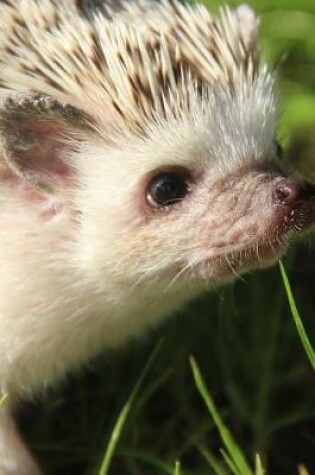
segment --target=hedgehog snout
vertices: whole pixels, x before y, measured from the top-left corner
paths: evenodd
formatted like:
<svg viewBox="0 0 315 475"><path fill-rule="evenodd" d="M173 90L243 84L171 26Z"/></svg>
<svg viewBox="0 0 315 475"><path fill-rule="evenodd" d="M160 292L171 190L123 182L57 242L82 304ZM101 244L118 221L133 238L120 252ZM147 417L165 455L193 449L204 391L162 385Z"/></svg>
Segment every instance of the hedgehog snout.
<svg viewBox="0 0 315 475"><path fill-rule="evenodd" d="M295 215L299 223L300 230L303 230L315 224L315 184L310 183L305 181L301 181L293 179L284 179L276 184L272 195L274 202L281 213L285 216L290 216L292 221Z"/></svg>
<svg viewBox="0 0 315 475"><path fill-rule="evenodd" d="M315 199L315 185L308 182L304 182L296 180L288 180L286 179L276 185L273 191L273 198L276 204L286 206L293 206L298 205L302 202L313 202Z"/></svg>

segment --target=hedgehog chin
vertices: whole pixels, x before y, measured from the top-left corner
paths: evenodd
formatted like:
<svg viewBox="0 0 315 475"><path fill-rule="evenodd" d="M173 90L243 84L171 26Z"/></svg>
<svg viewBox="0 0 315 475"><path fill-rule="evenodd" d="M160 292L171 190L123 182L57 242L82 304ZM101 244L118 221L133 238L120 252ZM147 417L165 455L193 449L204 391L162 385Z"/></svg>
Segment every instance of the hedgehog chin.
<svg viewBox="0 0 315 475"><path fill-rule="evenodd" d="M257 269L264 269L272 266L283 257L287 248L287 238L280 241L271 241L267 243L262 243L255 246L245 246L234 251L230 251L215 258L208 258L191 267L190 272L191 278L194 280L216 285L221 285L242 277L242 275Z"/></svg>

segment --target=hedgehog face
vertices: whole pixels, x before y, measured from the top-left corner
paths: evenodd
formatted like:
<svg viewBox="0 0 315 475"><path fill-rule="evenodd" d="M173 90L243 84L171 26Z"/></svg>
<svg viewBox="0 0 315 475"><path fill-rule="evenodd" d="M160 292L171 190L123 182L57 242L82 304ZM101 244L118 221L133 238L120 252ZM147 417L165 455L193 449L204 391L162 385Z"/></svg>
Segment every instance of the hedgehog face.
<svg viewBox="0 0 315 475"><path fill-rule="evenodd" d="M314 194L315 188L284 177L269 170L244 169L221 180L214 181L206 174L195 179L186 171L181 170L168 172L158 172L150 182L148 205L151 211L148 225L152 232L161 233L165 240L160 244L161 248L167 243L164 249L165 255L169 254L171 249L177 249L178 253L174 258L175 267L171 266L177 274L198 279L205 279L214 284L233 279L241 273L257 268L267 267L275 262L283 254L289 239L295 233L302 231L314 220L315 214ZM164 226L168 231L168 237L163 230Z"/></svg>
<svg viewBox="0 0 315 475"><path fill-rule="evenodd" d="M157 171L149 179L144 198L146 219L139 229L140 237L139 242L151 242L152 255L145 256L146 252L143 248L143 262L148 258L146 268L166 270L175 278L206 279L212 284L234 279L239 274L257 268L267 267L281 257L292 235L305 229L315 219L315 187L307 186L268 170L245 169L216 181L208 173L195 177L190 170L182 168Z"/></svg>
<svg viewBox="0 0 315 475"><path fill-rule="evenodd" d="M176 127L177 134L172 133L173 127L167 124L167 132L140 142L136 140L125 144L121 150L105 152L101 144L95 149L90 145L80 152L84 158L90 149L90 161L85 161L90 180L91 170L95 170L92 182L80 188L86 190L79 200L81 204L84 242L81 247L86 249L86 265L91 269L97 269L100 280L103 273L111 272L112 278L127 282L162 282L166 285L174 280L178 283L204 281L211 285L228 281L249 270L270 266L283 254L292 235L301 232L315 219L314 187L285 176L279 169L279 146L272 138L262 157L241 159L234 156L226 168L222 161L211 153L212 135L207 128L197 132L192 126L179 133L180 125Z"/></svg>

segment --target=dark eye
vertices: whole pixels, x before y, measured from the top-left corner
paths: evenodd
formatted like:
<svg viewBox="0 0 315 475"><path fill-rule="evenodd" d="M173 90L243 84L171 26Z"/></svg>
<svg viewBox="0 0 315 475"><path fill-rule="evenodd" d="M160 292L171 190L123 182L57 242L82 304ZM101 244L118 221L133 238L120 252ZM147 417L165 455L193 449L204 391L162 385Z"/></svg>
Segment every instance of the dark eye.
<svg viewBox="0 0 315 475"><path fill-rule="evenodd" d="M182 201L189 191L189 177L188 173L182 170L171 170L173 171L162 172L155 175L151 180L147 189L147 193L146 197L149 204L154 207L166 207Z"/></svg>
<svg viewBox="0 0 315 475"><path fill-rule="evenodd" d="M283 148L279 142L277 141L275 141L275 150L277 158L282 159L284 154Z"/></svg>

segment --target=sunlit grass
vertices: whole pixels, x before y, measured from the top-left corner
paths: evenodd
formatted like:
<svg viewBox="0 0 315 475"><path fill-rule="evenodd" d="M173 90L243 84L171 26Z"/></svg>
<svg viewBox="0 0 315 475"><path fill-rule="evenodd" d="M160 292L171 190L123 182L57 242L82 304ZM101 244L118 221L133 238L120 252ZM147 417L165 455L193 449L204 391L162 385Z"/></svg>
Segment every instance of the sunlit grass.
<svg viewBox="0 0 315 475"><path fill-rule="evenodd" d="M280 269L285 288L292 316L294 320L296 327L298 333L302 343L305 351L311 364L313 369L315 370L315 352L311 344L306 332L301 318L296 305L294 297L292 293L291 286L286 272L283 263L279 262Z"/></svg>
<svg viewBox="0 0 315 475"><path fill-rule="evenodd" d="M181 466L180 462L178 461L176 461L175 464L174 472L173 475L182 475Z"/></svg>
<svg viewBox="0 0 315 475"><path fill-rule="evenodd" d="M260 459L258 455L256 457L256 463L255 470L252 469L244 454L232 435L230 431L224 423L218 410L207 388L195 359L191 356L190 362L195 383L198 390L210 414L210 415L218 430L224 447L221 451L222 456L227 466L234 475L263 475L264 473ZM207 459L212 469L219 475L224 472L213 457Z"/></svg>

